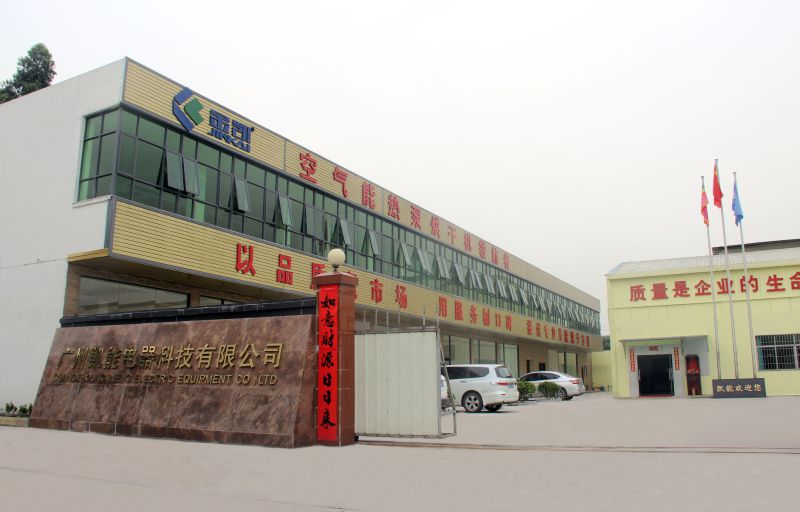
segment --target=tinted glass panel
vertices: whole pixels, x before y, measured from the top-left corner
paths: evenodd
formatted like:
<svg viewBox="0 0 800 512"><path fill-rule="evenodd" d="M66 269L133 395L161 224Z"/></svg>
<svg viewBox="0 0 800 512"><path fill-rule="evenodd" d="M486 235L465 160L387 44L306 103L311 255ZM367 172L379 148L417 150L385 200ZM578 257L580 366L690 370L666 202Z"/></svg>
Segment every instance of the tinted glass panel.
<svg viewBox="0 0 800 512"><path fill-rule="evenodd" d="M250 216L259 219L263 219L264 215L264 189L260 187L250 184L248 184L248 192L250 204Z"/></svg>
<svg viewBox="0 0 800 512"><path fill-rule="evenodd" d="M220 151L206 144L198 143L197 152L197 159L200 163L216 168L219 166L219 157Z"/></svg>
<svg viewBox="0 0 800 512"><path fill-rule="evenodd" d="M247 181L249 182L264 187L265 175L266 171L262 168L258 166L247 163Z"/></svg>
<svg viewBox="0 0 800 512"><path fill-rule="evenodd" d="M489 375L489 367L469 367L469 378L480 378L485 377Z"/></svg>
<svg viewBox="0 0 800 512"><path fill-rule="evenodd" d="M166 135L166 149L169 151L180 152L180 147L181 135L173 130L168 129Z"/></svg>
<svg viewBox="0 0 800 512"><path fill-rule="evenodd" d="M96 196L100 196L109 195L111 192L111 186L112 176L109 175L98 178L96 186Z"/></svg>
<svg viewBox="0 0 800 512"><path fill-rule="evenodd" d="M219 205L223 207L230 208L231 204L232 180L233 180L232 176L228 174L222 173L220 177Z"/></svg>
<svg viewBox="0 0 800 512"><path fill-rule="evenodd" d="M209 306L222 305L223 301L222 299L218 298L211 297L201 296L196 306L204 307L205 306Z"/></svg>
<svg viewBox="0 0 800 512"><path fill-rule="evenodd" d="M217 197L217 187L218 171L210 168L204 165L198 165L198 174L199 196L200 199L211 203L216 203Z"/></svg>
<svg viewBox="0 0 800 512"><path fill-rule="evenodd" d="M165 128L147 119L139 118L138 137L141 139L147 141L159 146L164 146Z"/></svg>
<svg viewBox="0 0 800 512"><path fill-rule="evenodd" d="M99 158L100 143L99 139L94 139L85 141L83 151L83 159L81 169L81 180L96 175Z"/></svg>
<svg viewBox="0 0 800 512"><path fill-rule="evenodd" d="M447 367L447 371L449 379L461 379L466 378L467 374L467 369L463 367L454 367L450 366L452 367Z"/></svg>
<svg viewBox="0 0 800 512"><path fill-rule="evenodd" d="M119 158L118 169L119 171L132 176L134 171L135 147L135 139L127 135L122 135L120 141Z"/></svg>
<svg viewBox="0 0 800 512"><path fill-rule="evenodd" d="M117 130L117 125L118 115L119 111L115 111L109 112L104 115L103 124L103 133L109 133Z"/></svg>
<svg viewBox="0 0 800 512"><path fill-rule="evenodd" d="M130 199L132 192L132 180L123 176L117 175L116 191L116 195L125 198Z"/></svg>
<svg viewBox="0 0 800 512"><path fill-rule="evenodd" d="M137 145L137 153L135 171L135 177L140 180L153 184L158 184L162 164L163 154L163 150L150 144L140 142Z"/></svg>
<svg viewBox="0 0 800 512"><path fill-rule="evenodd" d="M89 138L94 137L100 135L101 121L101 116L96 116L87 120L86 123L85 138Z"/></svg>
<svg viewBox="0 0 800 512"><path fill-rule="evenodd" d="M177 153L167 152L166 160L167 164L167 185L172 188L179 190L184 190L184 186L182 176L181 157Z"/></svg>
<svg viewBox="0 0 800 512"><path fill-rule="evenodd" d="M159 199L160 191L158 188L135 181L133 189L133 200L154 207L159 207Z"/></svg>
<svg viewBox="0 0 800 512"><path fill-rule="evenodd" d="M184 174L185 188L186 192L193 195L197 195L199 193L199 189L197 173L197 165L195 161L188 159L184 157L183 161L184 167Z"/></svg>
<svg viewBox="0 0 800 512"><path fill-rule="evenodd" d="M502 367L497 367L495 370L497 376L501 378L513 378L513 375L509 368L504 366L500 366Z"/></svg>
<svg viewBox="0 0 800 512"><path fill-rule="evenodd" d="M127 111L122 111L122 132L132 135L136 135L137 125L137 116Z"/></svg>
<svg viewBox="0 0 800 512"><path fill-rule="evenodd" d="M242 179L237 177L238 178L234 178L235 182L236 198L236 206L238 210L246 212L250 211L246 182Z"/></svg>

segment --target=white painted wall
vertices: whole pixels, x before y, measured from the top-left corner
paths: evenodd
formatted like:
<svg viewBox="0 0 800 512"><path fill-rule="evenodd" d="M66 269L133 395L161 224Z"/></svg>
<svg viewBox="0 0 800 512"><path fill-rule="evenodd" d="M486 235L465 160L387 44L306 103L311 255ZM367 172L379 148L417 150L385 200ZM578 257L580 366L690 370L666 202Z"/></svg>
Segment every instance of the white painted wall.
<svg viewBox="0 0 800 512"><path fill-rule="evenodd" d="M19 404L33 402L54 334L63 310L68 254L104 248L108 199L104 198L75 205L77 178L81 154L84 116L121 103L125 60L121 60L13 101L0 105L0 181L0 344L0 406L9 401Z"/></svg>

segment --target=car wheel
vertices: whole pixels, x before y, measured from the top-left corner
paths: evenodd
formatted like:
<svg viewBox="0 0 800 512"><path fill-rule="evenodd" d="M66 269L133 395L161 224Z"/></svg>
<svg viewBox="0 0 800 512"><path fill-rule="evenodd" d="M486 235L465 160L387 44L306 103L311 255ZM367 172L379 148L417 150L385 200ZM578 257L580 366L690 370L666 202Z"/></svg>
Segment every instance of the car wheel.
<svg viewBox="0 0 800 512"><path fill-rule="evenodd" d="M467 412L472 413L480 412L483 407L482 399L479 393L475 392L468 392L463 396L462 401L462 405Z"/></svg>
<svg viewBox="0 0 800 512"><path fill-rule="evenodd" d="M486 407L487 411L494 412L498 411L502 406L502 404L495 404L491 405L487 405Z"/></svg>
<svg viewBox="0 0 800 512"><path fill-rule="evenodd" d="M560 400L569 400L570 398L565 388L562 387L559 392L559 396Z"/></svg>
<svg viewBox="0 0 800 512"><path fill-rule="evenodd" d="M562 398L564 399L562 400L571 400L575 397L573 396L567 396Z"/></svg>

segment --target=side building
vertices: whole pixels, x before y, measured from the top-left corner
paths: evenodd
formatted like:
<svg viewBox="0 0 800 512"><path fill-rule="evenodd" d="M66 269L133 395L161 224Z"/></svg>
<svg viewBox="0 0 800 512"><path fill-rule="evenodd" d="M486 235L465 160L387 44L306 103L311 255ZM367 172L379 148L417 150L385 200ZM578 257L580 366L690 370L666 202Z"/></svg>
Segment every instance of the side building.
<svg viewBox="0 0 800 512"><path fill-rule="evenodd" d="M61 316L254 302L312 295L311 276L327 269L325 257L333 246L346 250L346 269L359 277L357 330L364 331L439 325L444 356L452 363L505 362L517 374L541 368L561 369L592 382L589 352L601 349L598 300L426 209L131 60L124 59L0 106L0 122L7 127L0 141L0 152L7 192L0 206L5 221L0 226L0 322L0 343L5 355L0 361L0 400L33 401L57 322Z"/></svg>
<svg viewBox="0 0 800 512"><path fill-rule="evenodd" d="M607 274L613 392L616 397L712 395L714 379L763 378L767 395L800 395L800 240L750 243L745 248L748 279L744 275L743 254L736 248L730 248L730 282L726 276L724 256L715 250L712 280L708 256L621 263ZM752 339L746 297L748 285L752 315ZM717 328L715 333L712 291L716 291Z"/></svg>

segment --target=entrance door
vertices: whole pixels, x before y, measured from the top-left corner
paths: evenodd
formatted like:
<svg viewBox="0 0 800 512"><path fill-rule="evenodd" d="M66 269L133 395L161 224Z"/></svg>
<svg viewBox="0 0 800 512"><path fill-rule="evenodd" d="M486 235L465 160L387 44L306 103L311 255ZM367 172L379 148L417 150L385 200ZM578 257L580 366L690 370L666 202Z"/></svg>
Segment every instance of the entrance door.
<svg viewBox="0 0 800 512"><path fill-rule="evenodd" d="M657 395L666 396L670 396L674 395L672 376L671 372L672 356L667 354L663 355L646 355L638 356L639 380L639 396L652 396Z"/></svg>

